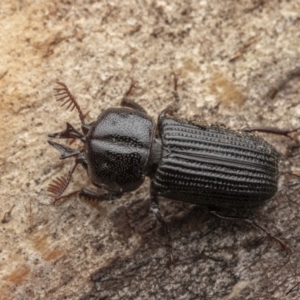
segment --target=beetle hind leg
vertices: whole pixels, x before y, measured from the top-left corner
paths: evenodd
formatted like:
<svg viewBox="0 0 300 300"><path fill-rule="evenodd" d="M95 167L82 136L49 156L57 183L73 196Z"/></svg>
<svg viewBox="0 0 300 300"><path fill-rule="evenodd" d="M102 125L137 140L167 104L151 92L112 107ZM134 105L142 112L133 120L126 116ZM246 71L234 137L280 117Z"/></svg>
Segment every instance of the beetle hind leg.
<svg viewBox="0 0 300 300"><path fill-rule="evenodd" d="M274 236L266 229L257 223L253 220L252 219L239 217L225 216L221 215L215 211L210 211L211 214L220 219L230 221L238 222L242 222L256 228L261 230L267 234L269 238L270 238L278 243L281 247L287 254L288 255L292 252L290 248L289 247L285 245L285 243L278 238Z"/></svg>
<svg viewBox="0 0 300 300"><path fill-rule="evenodd" d="M270 134L279 135L287 137L291 139L294 139L288 134L291 134L300 130L300 127L299 127L292 129L281 129L273 127L244 127L246 128L242 128L241 131L246 132L260 132Z"/></svg>

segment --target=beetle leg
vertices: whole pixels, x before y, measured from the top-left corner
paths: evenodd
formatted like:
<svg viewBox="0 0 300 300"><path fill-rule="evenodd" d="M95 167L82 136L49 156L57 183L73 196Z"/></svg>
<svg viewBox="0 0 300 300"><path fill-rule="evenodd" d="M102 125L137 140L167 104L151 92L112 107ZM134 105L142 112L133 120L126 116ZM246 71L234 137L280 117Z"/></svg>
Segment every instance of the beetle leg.
<svg viewBox="0 0 300 300"><path fill-rule="evenodd" d="M282 249L286 251L286 252L288 256L291 252L291 249L284 244L280 239L274 236L268 231L263 227L255 222L255 221L248 218L236 217L229 216L225 216L221 215L215 211L210 211L211 214L223 220L239 222L243 222L263 231L273 240L277 242L282 248Z"/></svg>
<svg viewBox="0 0 300 300"><path fill-rule="evenodd" d="M171 234L168 226L166 222L163 218L159 210L159 206L157 194L154 192L152 188L150 188L150 209L154 214L159 223L162 225L168 236L168 241L170 249L170 260L172 265L174 262L173 251Z"/></svg>
<svg viewBox="0 0 300 300"><path fill-rule="evenodd" d="M291 139L293 138L288 135L291 133L293 133L299 130L300 128L300 127L294 129L288 130L290 129L280 129L272 127L246 127L242 129L241 130L241 131L248 132L257 132L268 133L272 134L285 136L290 138Z"/></svg>
<svg viewBox="0 0 300 300"><path fill-rule="evenodd" d="M179 78L178 74L173 73L174 77L174 89L172 93L174 98L174 101L163 110L159 115L158 119L158 123L160 122L163 117L165 117L166 114L173 115L179 110L179 108L180 98L177 90L178 84L178 78Z"/></svg>
<svg viewBox="0 0 300 300"><path fill-rule="evenodd" d="M111 201L122 197L123 193L122 192L116 193L111 192L107 192L100 194L95 192L84 188L80 190L79 195L80 197L84 197L85 199L99 201Z"/></svg>
<svg viewBox="0 0 300 300"><path fill-rule="evenodd" d="M81 197L85 198L86 200L97 201L111 201L119 198L122 197L123 193L115 193L107 192L100 194L95 192L88 189L82 188L84 189L77 190L63 196L56 197L54 200L53 204L56 204L57 201L68 198L72 196L78 194L80 198Z"/></svg>
<svg viewBox="0 0 300 300"><path fill-rule="evenodd" d="M132 109L137 110L146 114L147 114L146 110L140 105L133 100L129 99L128 97L130 94L132 90L136 85L137 82L132 80L131 83L131 84L128 90L125 94L121 101L121 106L132 108Z"/></svg>
<svg viewBox="0 0 300 300"><path fill-rule="evenodd" d="M279 91L280 90L284 88L289 81L298 76L300 76L300 68L298 67L295 68L289 71L280 78L279 79L269 90L265 97L268 98L274 99Z"/></svg>

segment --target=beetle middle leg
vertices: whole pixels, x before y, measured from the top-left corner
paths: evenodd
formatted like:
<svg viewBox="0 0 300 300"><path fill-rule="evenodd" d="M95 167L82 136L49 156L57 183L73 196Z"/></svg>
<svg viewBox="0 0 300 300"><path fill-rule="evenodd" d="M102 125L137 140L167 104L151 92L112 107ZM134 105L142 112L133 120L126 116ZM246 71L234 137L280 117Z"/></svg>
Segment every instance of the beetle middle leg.
<svg viewBox="0 0 300 300"><path fill-rule="evenodd" d="M220 219L229 221L240 222L251 225L251 226L261 230L265 232L268 236L270 238L278 243L287 254L288 256L291 252L291 249L287 246L278 238L274 236L266 229L257 223L253 220L249 218L236 217L230 216L224 216L220 214L215 211L210 211L211 214Z"/></svg>
<svg viewBox="0 0 300 300"><path fill-rule="evenodd" d="M150 187L150 209L154 214L158 222L162 225L168 236L168 241L170 249L170 261L172 265L174 262L173 251L171 234L168 226L166 222L163 218L159 210L158 196L157 195L154 191L153 188Z"/></svg>

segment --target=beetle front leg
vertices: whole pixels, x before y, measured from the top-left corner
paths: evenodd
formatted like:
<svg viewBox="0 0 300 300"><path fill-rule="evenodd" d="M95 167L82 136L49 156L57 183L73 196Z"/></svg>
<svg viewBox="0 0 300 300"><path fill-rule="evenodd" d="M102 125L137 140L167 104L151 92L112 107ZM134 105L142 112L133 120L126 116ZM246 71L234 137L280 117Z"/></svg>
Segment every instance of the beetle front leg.
<svg viewBox="0 0 300 300"><path fill-rule="evenodd" d="M173 251L171 234L168 226L166 222L163 218L160 212L159 208L158 197L157 195L152 188L151 186L150 189L150 209L154 214L159 223L162 225L168 236L168 241L170 249L170 260L172 265L174 262Z"/></svg>
<svg viewBox="0 0 300 300"><path fill-rule="evenodd" d="M100 194L95 192L88 189L82 188L84 189L77 190L70 193L66 195L55 198L53 204L56 204L57 201L68 198L72 196L78 194L80 198L81 197L85 198L86 200L99 201L111 201L119 198L122 197L123 193L119 193L105 192Z"/></svg>
<svg viewBox="0 0 300 300"><path fill-rule="evenodd" d="M116 193L111 192L107 192L100 194L95 192L84 188L80 190L79 195L80 197L84 197L86 199L96 201L110 201L121 198L123 194L122 192Z"/></svg>
<svg viewBox="0 0 300 300"><path fill-rule="evenodd" d="M121 102L121 106L132 108L132 109L137 110L146 114L147 114L146 110L140 105L133 100L128 98L133 88L136 87L136 81L132 80L131 83L131 84L128 90L123 97Z"/></svg>
<svg viewBox="0 0 300 300"><path fill-rule="evenodd" d="M179 76L177 74L173 74L174 76L174 89L172 93L174 98L174 101L163 110L159 115L158 119L158 123L160 122L162 118L164 118L166 114L173 115L179 110L179 108L180 98L177 90L178 84L178 80Z"/></svg>
<svg viewBox="0 0 300 300"><path fill-rule="evenodd" d="M210 211L211 214L220 219L230 221L238 222L242 222L250 225L265 232L269 237L270 238L278 243L282 248L282 249L286 251L286 252L288 256L291 252L291 249L287 246L278 238L274 236L263 227L255 222L254 220L247 218L238 217L226 216L221 215L215 211Z"/></svg>

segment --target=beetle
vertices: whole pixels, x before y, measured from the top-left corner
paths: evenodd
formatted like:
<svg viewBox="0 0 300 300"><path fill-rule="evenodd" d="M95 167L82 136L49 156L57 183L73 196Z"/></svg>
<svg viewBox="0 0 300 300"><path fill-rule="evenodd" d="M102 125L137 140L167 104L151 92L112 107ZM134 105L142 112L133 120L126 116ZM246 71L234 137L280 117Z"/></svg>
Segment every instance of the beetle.
<svg viewBox="0 0 300 300"><path fill-rule="evenodd" d="M278 170L279 154L274 147L260 137L253 135L250 131L261 131L284 135L294 131L284 131L272 128L248 128L238 131L231 130L219 125L205 125L177 117L176 113L179 107L179 96L177 90L178 76L174 74L174 102L161 112L156 123L139 104L128 98L136 83L133 80L121 103L122 108L109 108L101 113L95 122L85 123L85 116L75 98L64 83L57 82L58 86L55 90L55 95L58 101L72 109L76 108L81 122L82 133L78 131L68 122L64 131L49 134L50 138L69 139L80 139L84 145L82 149L76 150L51 140L47 141L61 153L60 159L75 157L75 161L67 176L54 179L48 188L49 195L56 201L75 194L97 201L106 201L121 198L123 194L137 189L143 182L147 175L151 179L150 191L151 209L158 221L162 224L171 240L170 231L159 210L158 197L202 205L208 208L211 214L222 219L244 222L262 230L288 252L289 248L279 239L273 236L264 228L250 218L222 215L219 210L240 211L261 207L276 194L279 174ZM102 194L85 188L63 195L78 164L82 165L93 185L103 190Z"/></svg>

